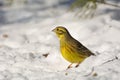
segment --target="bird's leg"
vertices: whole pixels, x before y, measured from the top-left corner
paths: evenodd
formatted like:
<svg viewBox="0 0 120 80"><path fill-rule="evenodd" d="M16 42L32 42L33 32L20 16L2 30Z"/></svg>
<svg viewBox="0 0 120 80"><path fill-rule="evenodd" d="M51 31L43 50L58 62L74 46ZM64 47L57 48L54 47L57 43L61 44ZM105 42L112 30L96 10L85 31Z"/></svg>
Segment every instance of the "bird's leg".
<svg viewBox="0 0 120 80"><path fill-rule="evenodd" d="M75 67L77 68L81 62L77 63L77 65Z"/></svg>
<svg viewBox="0 0 120 80"><path fill-rule="evenodd" d="M67 70L71 68L72 68L72 64L74 63L71 63L67 68Z"/></svg>

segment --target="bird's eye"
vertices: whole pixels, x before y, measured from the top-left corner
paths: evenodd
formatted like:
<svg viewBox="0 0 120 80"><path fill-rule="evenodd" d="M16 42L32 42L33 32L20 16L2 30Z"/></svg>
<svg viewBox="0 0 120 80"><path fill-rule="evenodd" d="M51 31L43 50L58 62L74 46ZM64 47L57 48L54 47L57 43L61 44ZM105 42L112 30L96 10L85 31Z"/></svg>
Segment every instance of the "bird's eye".
<svg viewBox="0 0 120 80"><path fill-rule="evenodd" d="M58 27L57 30L58 31L59 31Z"/></svg>

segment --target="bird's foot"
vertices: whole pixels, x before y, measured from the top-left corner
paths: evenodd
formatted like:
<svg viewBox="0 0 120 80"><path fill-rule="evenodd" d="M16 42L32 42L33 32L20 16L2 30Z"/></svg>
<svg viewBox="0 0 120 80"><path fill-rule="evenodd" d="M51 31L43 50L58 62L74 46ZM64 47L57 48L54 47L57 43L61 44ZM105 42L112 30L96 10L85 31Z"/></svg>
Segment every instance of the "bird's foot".
<svg viewBox="0 0 120 80"><path fill-rule="evenodd" d="M77 68L78 67L80 63L78 63L75 67Z"/></svg>
<svg viewBox="0 0 120 80"><path fill-rule="evenodd" d="M72 62L67 68L66 70L70 69L71 67L72 69Z"/></svg>

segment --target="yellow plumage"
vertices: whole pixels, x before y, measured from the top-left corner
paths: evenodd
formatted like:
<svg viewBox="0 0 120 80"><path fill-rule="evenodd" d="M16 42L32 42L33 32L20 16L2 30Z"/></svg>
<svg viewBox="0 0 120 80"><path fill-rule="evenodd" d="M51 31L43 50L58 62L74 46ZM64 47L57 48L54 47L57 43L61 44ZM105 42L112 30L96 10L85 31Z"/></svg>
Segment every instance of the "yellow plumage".
<svg viewBox="0 0 120 80"><path fill-rule="evenodd" d="M69 45L69 44L61 42L61 44L64 44L64 46L60 46L61 53L64 58L71 63L78 63L83 61L83 59L87 56L84 56L78 53L77 52L76 50L72 48L73 47Z"/></svg>
<svg viewBox="0 0 120 80"><path fill-rule="evenodd" d="M68 67L69 69L73 63L79 63L75 66L77 67L83 60L86 60L84 59L90 56L90 55L94 55L91 51L82 45L82 44L72 37L66 28L61 26L56 27L53 31L56 33L56 34L58 37L60 41L60 50L62 55L65 59L71 63Z"/></svg>

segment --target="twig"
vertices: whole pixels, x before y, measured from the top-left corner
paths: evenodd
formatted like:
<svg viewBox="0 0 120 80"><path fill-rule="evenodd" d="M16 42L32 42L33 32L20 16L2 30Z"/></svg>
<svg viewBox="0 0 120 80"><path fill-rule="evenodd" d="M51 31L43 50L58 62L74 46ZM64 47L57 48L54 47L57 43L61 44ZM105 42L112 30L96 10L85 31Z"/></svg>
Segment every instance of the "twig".
<svg viewBox="0 0 120 80"><path fill-rule="evenodd" d="M116 57L103 63L98 66L100 66L112 61L119 59L117 58L119 57L115 56ZM91 72L83 76L88 76L92 74L94 71L95 66L94 68L93 66Z"/></svg>
<svg viewBox="0 0 120 80"><path fill-rule="evenodd" d="M115 56L116 57L103 63L100 65L103 65L107 63L118 59L118 58L119 57Z"/></svg>

